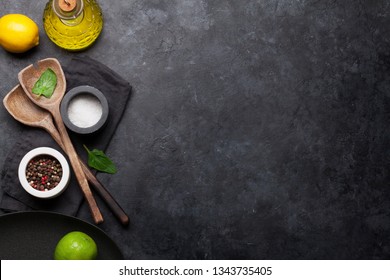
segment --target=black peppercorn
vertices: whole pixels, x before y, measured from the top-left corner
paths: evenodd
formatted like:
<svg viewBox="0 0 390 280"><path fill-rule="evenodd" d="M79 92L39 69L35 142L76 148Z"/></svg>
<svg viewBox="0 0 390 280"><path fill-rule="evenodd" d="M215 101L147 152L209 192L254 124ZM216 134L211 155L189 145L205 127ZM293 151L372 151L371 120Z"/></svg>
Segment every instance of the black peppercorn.
<svg viewBox="0 0 390 280"><path fill-rule="evenodd" d="M31 161L27 164L26 173L26 178L30 185L32 187L37 190L43 191L47 191L53 189L58 185L61 180L62 174L62 166L54 157L46 155L41 155L43 156L38 156L30 160Z"/></svg>

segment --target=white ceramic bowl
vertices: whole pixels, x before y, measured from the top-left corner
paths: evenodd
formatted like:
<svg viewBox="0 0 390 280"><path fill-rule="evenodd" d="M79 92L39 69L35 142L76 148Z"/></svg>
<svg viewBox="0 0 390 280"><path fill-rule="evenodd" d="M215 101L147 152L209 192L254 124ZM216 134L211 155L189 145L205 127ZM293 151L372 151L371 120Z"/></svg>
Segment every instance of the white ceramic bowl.
<svg viewBox="0 0 390 280"><path fill-rule="evenodd" d="M32 150L27 153L22 159L19 165L18 174L19 180L22 186L29 194L38 198L47 199L53 198L58 196L65 190L68 185L70 177L70 168L68 163L64 156L61 153L54 149L49 147L40 147ZM32 187L27 180L26 175L26 169L29 162L30 162L34 157L45 155L51 156L58 160L61 165L62 171L62 176L60 181L57 186L50 190L44 191L37 190Z"/></svg>

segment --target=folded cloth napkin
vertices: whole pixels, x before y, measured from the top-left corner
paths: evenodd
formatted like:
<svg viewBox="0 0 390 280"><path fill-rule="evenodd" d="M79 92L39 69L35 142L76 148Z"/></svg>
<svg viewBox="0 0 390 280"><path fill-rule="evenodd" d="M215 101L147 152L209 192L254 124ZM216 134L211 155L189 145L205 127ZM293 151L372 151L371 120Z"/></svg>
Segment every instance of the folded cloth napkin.
<svg viewBox="0 0 390 280"><path fill-rule="evenodd" d="M55 148L65 155L65 154L54 141L47 132L42 129L26 127L21 138L11 149L3 164L1 175L1 189L3 193L0 203L0 208L5 211L10 212L18 211L39 210L58 212L69 215L76 215L83 200L83 196L73 173L68 187L64 193L55 199L45 200L38 199L26 193L20 185L17 173L19 164L24 155L33 148L43 146ZM109 114L106 126L92 136L78 135L69 131L69 135L77 152L82 159L86 162L87 154L82 145L84 144L91 150L95 148L102 150L106 149L121 119L131 92L131 87L128 82L123 79L116 73L104 65L88 57L78 57L71 60L69 64L63 67L64 72L67 80L67 89L82 85L90 85L100 90L106 96L109 106Z"/></svg>

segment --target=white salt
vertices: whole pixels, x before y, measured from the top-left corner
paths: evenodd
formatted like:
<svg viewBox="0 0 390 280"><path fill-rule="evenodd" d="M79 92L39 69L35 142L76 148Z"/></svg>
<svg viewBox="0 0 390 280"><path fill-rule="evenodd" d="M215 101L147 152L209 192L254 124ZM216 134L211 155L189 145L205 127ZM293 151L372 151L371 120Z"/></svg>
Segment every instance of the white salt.
<svg viewBox="0 0 390 280"><path fill-rule="evenodd" d="M102 106L100 102L96 97L89 95L78 95L71 100L68 106L68 115L71 122L76 126L84 128L90 127L94 125L99 121L101 117L103 112L102 110Z"/></svg>

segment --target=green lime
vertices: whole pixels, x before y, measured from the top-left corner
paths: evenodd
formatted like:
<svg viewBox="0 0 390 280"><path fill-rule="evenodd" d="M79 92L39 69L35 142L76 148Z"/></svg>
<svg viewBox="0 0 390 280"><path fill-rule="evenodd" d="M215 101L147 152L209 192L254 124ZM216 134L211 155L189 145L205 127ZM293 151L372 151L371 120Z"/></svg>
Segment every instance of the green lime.
<svg viewBox="0 0 390 280"><path fill-rule="evenodd" d="M56 246L54 254L54 259L59 260L91 260L96 259L98 251L97 250L97 246L95 242L91 237L86 234L82 232L77 231L73 231L63 236Z"/></svg>

